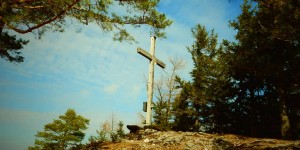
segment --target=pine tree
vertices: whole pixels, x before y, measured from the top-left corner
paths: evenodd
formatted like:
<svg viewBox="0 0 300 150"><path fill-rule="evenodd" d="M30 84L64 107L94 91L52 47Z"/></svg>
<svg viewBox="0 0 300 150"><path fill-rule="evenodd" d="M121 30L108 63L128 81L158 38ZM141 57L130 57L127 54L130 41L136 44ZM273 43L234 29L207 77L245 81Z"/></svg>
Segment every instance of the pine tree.
<svg viewBox="0 0 300 150"><path fill-rule="evenodd" d="M2 58L14 62L22 62L23 60L20 50L27 42L23 42L20 40L16 40L13 35L6 36L12 33L12 30L18 33L23 34L34 32L39 38L47 31L52 31L63 32L66 26L69 26L76 22L86 25L93 23L97 24L104 32L114 32L114 40L121 41L133 41L134 37L130 35L124 26L127 25L131 25L134 27L140 27L140 25L149 25L152 29L152 34L158 37L165 37L165 34L162 30L169 26L173 21L168 20L165 15L157 10L159 0L118 1L108 0L51 0L50 2L47 0L14 0L12 1L1 1L0 8L0 29L1 41L0 54ZM118 5L124 8L125 12L118 13L109 8ZM11 47L10 43L17 43L22 46L17 46ZM1 42L4 41L13 40L10 42Z"/></svg>
<svg viewBox="0 0 300 150"><path fill-rule="evenodd" d="M172 104L179 93L180 91L176 87L176 83L175 78L179 71L184 68L185 64L183 60L175 59L170 59L170 63L172 64L170 72L166 72L160 80L155 82L155 96L157 100L154 104L153 112L154 112L153 116L154 120L154 124L158 127L164 130L170 130L172 125L173 120Z"/></svg>
<svg viewBox="0 0 300 150"><path fill-rule="evenodd" d="M195 131L196 127L195 122L196 122L196 118L194 112L194 110L192 106L192 97L193 89L191 83L189 82L184 81L177 76L176 78L176 82L178 82L178 84L177 88L179 88L181 89L180 93L175 99L172 105L174 116L174 122L172 128L172 130L179 131Z"/></svg>
<svg viewBox="0 0 300 150"><path fill-rule="evenodd" d="M44 127L44 131L37 132L36 136L37 138L35 142L35 146L34 147L30 147L27 149L55 149L59 150L59 149L63 150L68 148L68 147L76 145L80 143L83 139L85 135L86 134L82 131L87 129L87 125L89 124L89 120L81 116L76 114L75 110L71 109L68 109L64 115L59 116L59 119L55 119L52 123L46 124Z"/></svg>
<svg viewBox="0 0 300 150"><path fill-rule="evenodd" d="M217 34L215 34L213 29L210 33L206 31L205 27L198 24L192 30L192 35L195 40L191 47L188 47L188 51L191 55L194 64L194 68L191 72L192 80L191 82L185 82L180 79L178 79L182 89L180 94L176 102L177 109L187 113L190 117L185 118L178 113L176 117L176 123L182 124L180 120L189 119L189 122L193 121L188 130L194 131L221 132L226 132L230 126L229 120L230 114L230 107L228 101L230 97L227 89L230 89L231 84L229 78L228 69L225 58L222 57L228 53L224 50L222 45L218 45L217 40ZM182 125L177 125L177 129L179 127Z"/></svg>
<svg viewBox="0 0 300 150"><path fill-rule="evenodd" d="M294 100L299 96L300 57L300 46L299 41L300 37L299 26L299 1L295 0L287 1L279 0L265 1L261 0L249 1L245 0L242 9L242 13L236 21L231 22L231 26L238 30L236 37L238 43L233 47L234 57L232 64L235 79L239 81L239 87L243 88L244 94L240 93L248 102L251 110L249 112L252 117L251 122L263 124L269 122L264 119L271 119L262 114L266 112L261 108L261 112L255 111L259 106L267 104L273 107L266 107L274 112L271 118L277 123L276 119L280 119L281 131L278 131L277 127L273 128L273 131L280 133L282 138L289 138L291 135L291 130L292 126L290 116L297 116L290 112L299 112L299 107L295 107L297 102ZM255 118L259 112L261 122ZM259 126L254 124L251 126Z"/></svg>
<svg viewBox="0 0 300 150"><path fill-rule="evenodd" d="M120 138L124 138L125 134L125 132L123 128L124 127L124 123L121 121L119 121L118 124L117 133Z"/></svg>

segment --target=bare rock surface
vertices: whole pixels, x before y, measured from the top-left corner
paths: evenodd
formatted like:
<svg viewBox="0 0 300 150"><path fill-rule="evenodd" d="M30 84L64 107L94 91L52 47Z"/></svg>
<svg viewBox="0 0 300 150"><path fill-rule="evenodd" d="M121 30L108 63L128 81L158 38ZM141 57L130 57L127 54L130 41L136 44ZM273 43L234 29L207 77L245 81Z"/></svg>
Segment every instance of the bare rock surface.
<svg viewBox="0 0 300 150"><path fill-rule="evenodd" d="M300 150L300 141L288 141L273 139L251 138L242 136L227 134L224 135L210 134L199 132L181 132L167 131L169 132L158 131L151 129L147 129L145 130L140 130L134 134L130 134L127 139L125 139L118 143L107 143L102 145L100 149L128 150L242 150Z"/></svg>

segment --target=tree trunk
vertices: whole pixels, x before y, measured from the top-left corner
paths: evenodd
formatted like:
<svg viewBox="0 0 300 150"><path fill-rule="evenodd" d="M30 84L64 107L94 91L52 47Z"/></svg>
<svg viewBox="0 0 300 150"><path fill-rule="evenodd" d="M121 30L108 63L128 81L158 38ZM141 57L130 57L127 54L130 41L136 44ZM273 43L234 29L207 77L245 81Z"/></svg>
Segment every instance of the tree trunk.
<svg viewBox="0 0 300 150"><path fill-rule="evenodd" d="M285 95L285 94L284 90L280 90L279 93L279 100L280 110L281 126L281 136L283 139L287 139L289 138L290 124L289 118L287 110Z"/></svg>
<svg viewBox="0 0 300 150"><path fill-rule="evenodd" d="M254 88L251 88L250 91L250 108L251 106L250 111L250 136L252 137L256 137L257 135L257 123L256 123L257 121L256 110L255 111L256 107L255 108L256 104L255 106L256 101L255 96L254 92L255 94Z"/></svg>
<svg viewBox="0 0 300 150"><path fill-rule="evenodd" d="M0 17L0 33L1 35L5 24L3 20L2 21L3 16L1 14Z"/></svg>
<svg viewBox="0 0 300 150"><path fill-rule="evenodd" d="M250 117L249 115L250 123L250 128L249 133L251 137L256 137L257 135L257 123L256 104L255 87L256 83L254 79L255 78L254 75L251 75L250 78L249 93L250 91L250 111L249 113Z"/></svg>

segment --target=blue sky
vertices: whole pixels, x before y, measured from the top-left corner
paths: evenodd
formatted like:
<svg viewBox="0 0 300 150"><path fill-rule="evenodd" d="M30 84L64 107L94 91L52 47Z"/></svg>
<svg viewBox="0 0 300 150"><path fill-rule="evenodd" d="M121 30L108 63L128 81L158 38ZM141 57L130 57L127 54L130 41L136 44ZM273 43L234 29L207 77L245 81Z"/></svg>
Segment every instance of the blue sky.
<svg viewBox="0 0 300 150"><path fill-rule="evenodd" d="M94 24L82 27L82 32L76 33L76 27L68 27L64 33L54 33L48 32L39 41L33 34L19 35L18 36L31 41L23 50L25 61L19 64L13 64L0 59L0 148L1 149L24 149L33 145L36 132L43 130L43 126L64 113L69 108L75 109L78 114L90 119L89 128L86 132L86 138L95 134L101 123L110 119L113 112L114 119L124 121L125 125L139 123L138 113L142 111L142 102L147 99L146 86L149 60L136 53L136 47L141 47L148 51L150 47L150 35L147 27L142 27L137 29L127 28L139 43L113 42L111 33L104 33ZM239 7L241 1L237 0L228 1L224 0L161 0L159 10L167 15L174 23L166 30L168 39L157 39L156 46L156 56L167 64L165 71L169 70L170 63L168 58L177 58L185 60L187 67L178 74L186 79L189 79L189 73L193 67L191 58L185 47L192 45L191 29L197 24L205 25L210 30L214 28L220 39L234 40L235 31L229 28L228 21L235 19L240 12ZM157 65L155 71L155 78L159 79L163 72ZM74 26L81 27L80 23Z"/></svg>

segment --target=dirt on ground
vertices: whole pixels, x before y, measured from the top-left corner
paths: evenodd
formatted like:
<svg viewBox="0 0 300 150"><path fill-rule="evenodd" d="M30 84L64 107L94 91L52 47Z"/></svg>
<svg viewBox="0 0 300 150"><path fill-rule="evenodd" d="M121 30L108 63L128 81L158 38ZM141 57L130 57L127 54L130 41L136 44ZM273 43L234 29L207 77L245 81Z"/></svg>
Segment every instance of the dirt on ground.
<svg viewBox="0 0 300 150"><path fill-rule="evenodd" d="M100 145L98 149L124 150L300 150L300 141L290 141L274 139L254 138L229 134L220 135L218 134L210 134L199 132L178 132L170 131L166 132L162 131L158 131L151 129L144 130L140 130L136 133L129 134L126 139L121 140L120 142L114 143L104 143Z"/></svg>

